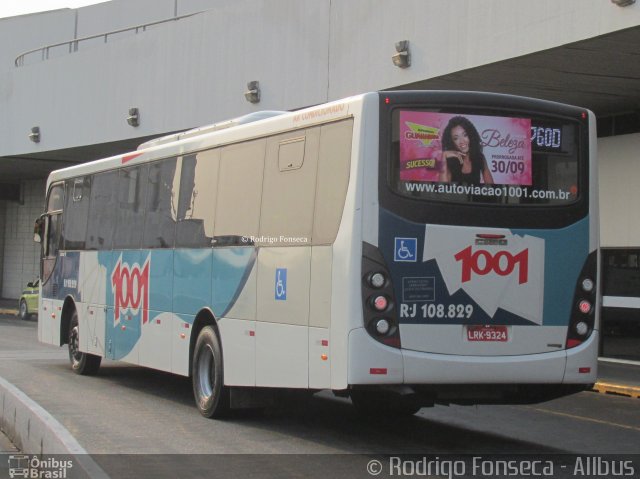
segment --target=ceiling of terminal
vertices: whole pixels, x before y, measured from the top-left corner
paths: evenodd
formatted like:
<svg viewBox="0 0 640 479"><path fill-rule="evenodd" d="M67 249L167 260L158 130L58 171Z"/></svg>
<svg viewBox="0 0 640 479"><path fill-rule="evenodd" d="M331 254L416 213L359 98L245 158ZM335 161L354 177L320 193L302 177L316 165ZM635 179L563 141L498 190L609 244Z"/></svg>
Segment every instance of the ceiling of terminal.
<svg viewBox="0 0 640 479"><path fill-rule="evenodd" d="M552 100L585 107L602 116L640 111L640 26L597 37L540 52L402 86L403 89L442 89L487 91L520 95ZM133 150L141 143L150 138L135 138L116 142L0 159L0 182L5 182L46 177L50 171L77 163L110 156Z"/></svg>
<svg viewBox="0 0 640 479"><path fill-rule="evenodd" d="M8 157L0 157L0 182L13 182L21 180L38 179L46 178L51 171L81 163L111 156L135 150L138 145L156 136L138 138L106 143L59 150Z"/></svg>
<svg viewBox="0 0 640 479"><path fill-rule="evenodd" d="M588 108L600 116L631 112L640 110L640 26L540 52L434 78L403 86L408 89L432 89L475 90L514 94L562 102Z"/></svg>

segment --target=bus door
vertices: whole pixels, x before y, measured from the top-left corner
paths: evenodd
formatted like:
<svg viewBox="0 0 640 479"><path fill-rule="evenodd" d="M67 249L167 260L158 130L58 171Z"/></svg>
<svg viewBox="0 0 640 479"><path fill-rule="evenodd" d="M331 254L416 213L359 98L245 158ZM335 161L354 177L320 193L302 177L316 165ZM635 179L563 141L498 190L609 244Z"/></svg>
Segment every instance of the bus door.
<svg viewBox="0 0 640 479"><path fill-rule="evenodd" d="M54 272L58 259L62 236L61 232L62 226L64 195L64 183L53 185L49 191L47 202L47 210L43 218L40 271L41 285L41 303L39 314L39 340L46 342L53 341L54 332L59 330L54 323L59 324L60 319L54 310L53 301L59 287L56 276Z"/></svg>

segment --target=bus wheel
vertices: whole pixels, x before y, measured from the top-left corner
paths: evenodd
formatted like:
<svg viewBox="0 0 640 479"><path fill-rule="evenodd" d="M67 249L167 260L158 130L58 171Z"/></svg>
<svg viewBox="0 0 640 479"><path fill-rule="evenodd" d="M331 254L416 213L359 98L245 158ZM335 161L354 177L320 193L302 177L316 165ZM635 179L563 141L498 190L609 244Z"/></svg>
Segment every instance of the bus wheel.
<svg viewBox="0 0 640 479"><path fill-rule="evenodd" d="M406 416L411 416L417 413L422 407L414 398L391 394L380 393L376 391L367 391L353 390L350 394L352 402L358 413L368 417L373 416L379 417L386 415L391 417Z"/></svg>
<svg viewBox="0 0 640 479"><path fill-rule="evenodd" d="M225 416L229 410L230 398L228 389L223 384L223 375L222 352L218 336L212 326L206 326L201 331L197 339L193 355L192 372L192 382L195 401L200 413L207 418L216 418Z"/></svg>
<svg viewBox="0 0 640 479"><path fill-rule="evenodd" d="M81 352L79 346L79 326L77 313L74 309L69 326L68 344L69 356L72 368L72 369L76 374L85 375L93 375L97 373L101 363L101 357L86 353Z"/></svg>

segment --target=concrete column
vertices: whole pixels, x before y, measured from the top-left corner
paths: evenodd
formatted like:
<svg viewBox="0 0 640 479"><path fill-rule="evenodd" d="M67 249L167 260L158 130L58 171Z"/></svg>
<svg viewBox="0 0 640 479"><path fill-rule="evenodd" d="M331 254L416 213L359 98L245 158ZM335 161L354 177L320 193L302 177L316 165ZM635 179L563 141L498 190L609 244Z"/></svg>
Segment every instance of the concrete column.
<svg viewBox="0 0 640 479"><path fill-rule="evenodd" d="M2 277L1 290L3 298L18 299L26 283L38 277L39 271L39 245L33 241L33 223L43 210L45 190L45 180L30 180L23 183L23 203L7 202L4 211L4 218L0 219L4 224L2 229L4 232L1 264Z"/></svg>
<svg viewBox="0 0 640 479"><path fill-rule="evenodd" d="M0 201L0 233L0 252L0 294L3 290L4 253L5 247L4 249L5 240L4 242L5 232L6 201ZM1 293L0 297L2 297Z"/></svg>

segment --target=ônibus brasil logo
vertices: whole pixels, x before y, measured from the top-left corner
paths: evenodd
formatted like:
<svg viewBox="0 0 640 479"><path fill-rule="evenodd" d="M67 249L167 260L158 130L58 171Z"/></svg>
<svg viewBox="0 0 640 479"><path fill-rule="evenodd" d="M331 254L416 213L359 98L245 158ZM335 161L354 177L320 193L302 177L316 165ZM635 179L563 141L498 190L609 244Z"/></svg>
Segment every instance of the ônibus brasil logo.
<svg viewBox="0 0 640 479"><path fill-rule="evenodd" d="M146 324L148 320L149 298L149 278L150 254L141 268L137 263L130 265L122 262L122 256L120 256L111 276L112 289L114 296L115 305L114 309L115 319L115 324L120 323L120 316L122 311L130 310L133 314L137 314L142 307L142 324Z"/></svg>
<svg viewBox="0 0 640 479"><path fill-rule="evenodd" d="M455 255L456 261L462 262L462 283L472 280L472 272L480 276L483 276L493 271L500 276L506 276L511 274L517 266L518 270L518 280L520 285L528 282L528 247L515 255L507 251L500 251L494 255L487 251L482 249L472 252L472 247L470 246Z"/></svg>

